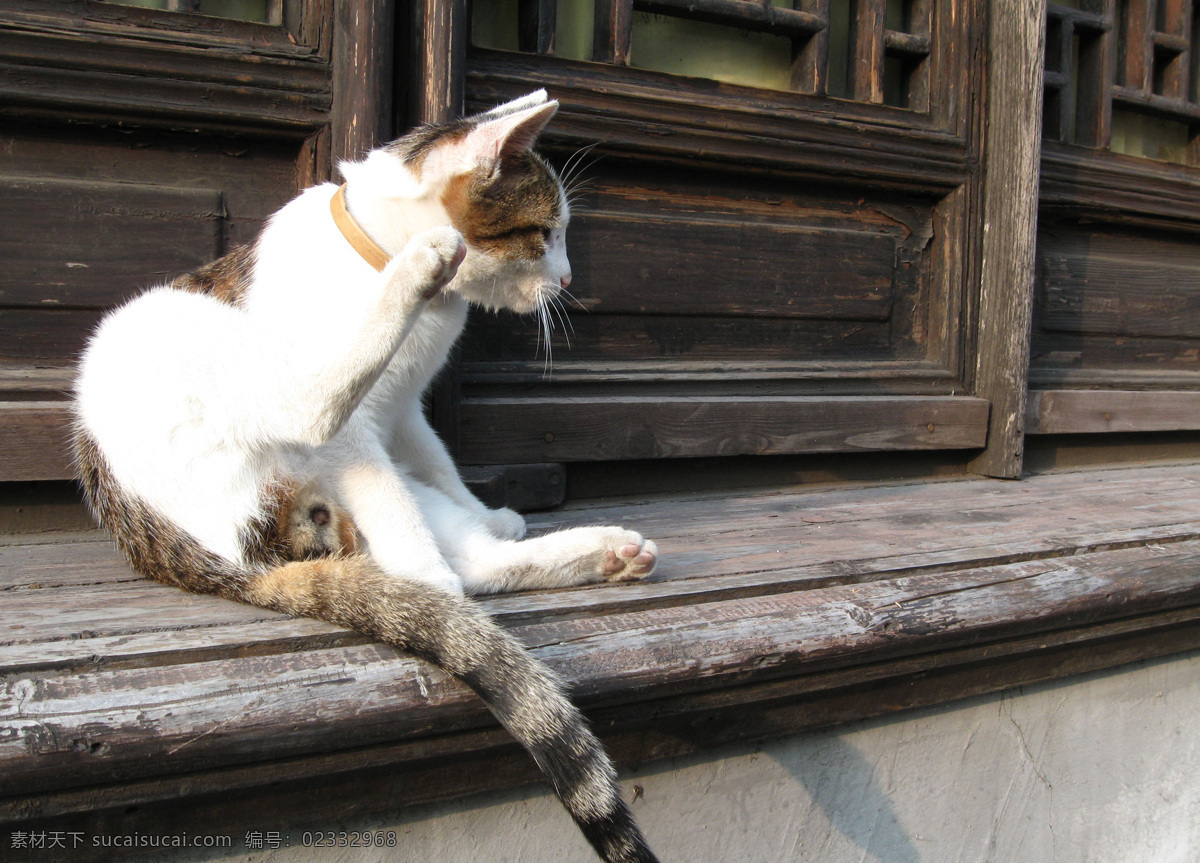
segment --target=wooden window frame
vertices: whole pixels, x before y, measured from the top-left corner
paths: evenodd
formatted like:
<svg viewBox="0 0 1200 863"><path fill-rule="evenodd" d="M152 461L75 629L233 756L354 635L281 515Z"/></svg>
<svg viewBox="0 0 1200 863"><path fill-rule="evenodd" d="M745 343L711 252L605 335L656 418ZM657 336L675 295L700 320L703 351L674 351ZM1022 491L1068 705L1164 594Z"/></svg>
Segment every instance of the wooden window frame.
<svg viewBox="0 0 1200 863"><path fill-rule="evenodd" d="M1022 44L995 51L989 60L987 116L995 116L999 104L1006 122L987 124L984 114L931 98L928 112L723 85L688 94L672 76L646 71L470 48L462 23L468 20L466 0L428 0L420 5L422 20L442 22L440 37L449 41L438 96L458 110L474 108L527 91L530 82L547 85L564 104L551 135L566 145L603 138L609 148L685 165L698 152L715 161L747 167L850 177L878 187L947 196L943 217L962 219L970 212L976 229L959 228L964 244L949 244L941 265L953 284L941 286L944 312L961 298L967 305L945 313L960 316L965 332L952 325L931 348L930 362L915 362L895 373L909 381L912 393L929 392L930 380L958 378L957 392L990 403L986 445L970 463L972 471L999 476L1018 476L1021 467L1030 304L1025 286L1031 273L1041 103L1042 3L993 2L972 7L991 10L992 42L1001 46L1015 34ZM455 446L463 424L462 387L478 383L475 370L459 368L445 378L435 400L441 407L439 429ZM945 75L978 75L983 53L971 54L964 43L960 57L955 46L942 45L931 57L931 81ZM990 169L975 182L966 183L966 138L985 127L992 131L979 144ZM527 445L521 457L544 462L590 454ZM846 420L835 403L804 405L800 413L831 409L834 423ZM800 449L820 452L813 436L801 436ZM857 373L849 367L831 372L844 383ZM682 445L673 455L716 454ZM737 404L731 415L747 417L747 404ZM646 136L649 128L669 128L670 134ZM729 378L729 364L708 374ZM483 459L485 452L467 449L471 460ZM663 455L661 450L648 450L642 456ZM683 376L704 377L702 369Z"/></svg>

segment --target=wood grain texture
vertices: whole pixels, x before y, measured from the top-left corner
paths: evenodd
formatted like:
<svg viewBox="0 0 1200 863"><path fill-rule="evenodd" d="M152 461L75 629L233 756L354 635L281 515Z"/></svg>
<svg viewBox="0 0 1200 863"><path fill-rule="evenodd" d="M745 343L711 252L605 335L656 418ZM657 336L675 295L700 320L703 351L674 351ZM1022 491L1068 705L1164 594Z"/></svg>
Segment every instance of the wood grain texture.
<svg viewBox="0 0 1200 863"><path fill-rule="evenodd" d="M601 291L577 294L588 311L688 315L752 315L850 320L886 320L891 312L897 244L893 236L865 230L806 228L803 224L789 225L739 221L710 214L700 219L654 217L638 214L586 211L572 221L572 268ZM654 252L630 255L629 239L638 234L653 237Z"/></svg>
<svg viewBox="0 0 1200 863"><path fill-rule="evenodd" d="M0 256L6 263L0 274L0 307L110 307L130 298L139 291L215 259L222 253L225 209L220 191L57 178L0 177L0 195L5 199L6 217L0 227Z"/></svg>
<svg viewBox="0 0 1200 863"><path fill-rule="evenodd" d="M1200 391L1134 391L1098 389L1094 390L1031 390L1026 423L1029 434L1060 434L1175 431L1200 429Z"/></svg>
<svg viewBox="0 0 1200 863"><path fill-rule="evenodd" d="M1038 325L1046 331L1122 336L1178 337L1200 338L1200 249L1192 236L1164 236L1162 232L1135 233L1103 229L1042 232L1039 241Z"/></svg>
<svg viewBox="0 0 1200 863"><path fill-rule="evenodd" d="M801 452L832 452L904 449L978 448L983 446L989 405L980 399L945 397L679 397L550 397L465 399L461 407L460 447L463 460L469 463L500 462L573 461Z"/></svg>
<svg viewBox="0 0 1200 863"><path fill-rule="evenodd" d="M52 479L65 479L73 477L72 458L70 454L70 417L67 403L54 401L0 401L0 481L22 481Z"/></svg>
<svg viewBox="0 0 1200 863"><path fill-rule="evenodd" d="M1011 484L981 480L861 488L793 489L626 503L596 501L533 520L538 531L562 524L625 520L661 540L663 567L652 583L494 597L483 604L565 677L620 756L645 760L713 744L884 712L1182 649L1196 642L1200 607L1200 467L1188 465L1042 476ZM107 543L93 540L59 545L50 538L0 550L0 594L23 611L0 619L0 726L0 820L10 824L183 798L203 807L221 805L195 795L238 793L285 783L378 770L426 770L434 761L448 766L430 786L405 784L405 800L482 788L480 764L509 762L511 750L473 694L435 670L329 626L291 619L117 575ZM75 575L90 559L111 568L92 580ZM518 758L512 777L529 776Z"/></svg>
<svg viewBox="0 0 1200 863"><path fill-rule="evenodd" d="M347 2L340 0L333 7L334 25L332 66L331 145L333 163L362 158L366 152L392 136L393 52L395 33L394 4L383 0Z"/></svg>
<svg viewBox="0 0 1200 863"><path fill-rule="evenodd" d="M1022 467L1025 407L1031 325L1035 243L1038 205L1038 168L1040 159L1045 0L992 0L990 10L987 119L983 158L987 167L983 183L982 244L978 330L973 393L991 402L987 449L970 466L983 474L1001 477L1018 477Z"/></svg>

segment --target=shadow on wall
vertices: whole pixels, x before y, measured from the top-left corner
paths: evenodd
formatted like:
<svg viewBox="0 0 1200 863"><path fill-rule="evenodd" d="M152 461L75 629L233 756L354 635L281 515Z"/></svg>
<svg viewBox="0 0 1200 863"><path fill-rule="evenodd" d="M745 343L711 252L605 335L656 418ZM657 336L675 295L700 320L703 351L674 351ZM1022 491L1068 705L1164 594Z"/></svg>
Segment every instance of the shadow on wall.
<svg viewBox="0 0 1200 863"><path fill-rule="evenodd" d="M875 766L853 746L834 734L828 734L818 749L804 747L772 756L776 762L806 789L813 802L824 814L835 829L880 863L920 863L919 853L903 829L886 793L875 777ZM819 757L812 758L814 751L819 751Z"/></svg>

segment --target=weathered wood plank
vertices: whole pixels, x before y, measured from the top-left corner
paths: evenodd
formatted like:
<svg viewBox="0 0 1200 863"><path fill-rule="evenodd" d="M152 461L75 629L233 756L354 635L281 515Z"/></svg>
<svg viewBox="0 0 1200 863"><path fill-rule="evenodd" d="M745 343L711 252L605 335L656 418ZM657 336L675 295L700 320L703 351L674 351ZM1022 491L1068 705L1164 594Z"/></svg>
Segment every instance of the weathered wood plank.
<svg viewBox="0 0 1200 863"><path fill-rule="evenodd" d="M517 630L541 658L570 679L578 698L594 706L680 694L983 643L987 641L1157 612L1200 603L1200 541L1150 549L1135 548L790 593L531 626ZM462 686L435 671L373 644L324 651L230 659L217 663L11 679L5 684L0 712L10 730L0 741L0 793L11 794L319 751L368 745L429 733L431 727L452 730L489 725L480 705Z"/></svg>
<svg viewBox="0 0 1200 863"><path fill-rule="evenodd" d="M53 533L37 541L12 543L8 537L0 536L0 592L17 588L50 588L126 581L140 577L133 574L105 532L98 531L82 536L75 534L60 538Z"/></svg>
<svg viewBox="0 0 1200 863"><path fill-rule="evenodd" d="M49 401L16 402L0 401L0 481L63 479L73 477L73 464L70 452L70 413L68 403Z"/></svg>
<svg viewBox="0 0 1200 863"><path fill-rule="evenodd" d="M1094 390L1044 390L1031 392L1026 423L1029 434L1059 434L1193 430L1200 429L1200 391L1131 391L1098 389Z"/></svg>
<svg viewBox="0 0 1200 863"><path fill-rule="evenodd" d="M664 560L651 583L489 597L480 603L503 623L519 625L766 595L938 571L1070 555L1080 550L1178 542L1200 533L1200 468L1176 466L1039 477L1017 484L975 480L878 488L808 490L652 500L634 504L577 506L531 519L531 530L542 531L578 524L624 523L658 541ZM10 673L208 660L250 651L268 652L320 645L331 630L321 625L269 616L209 597L195 597L139 579L127 570L107 541L60 544L45 542L0 548L0 586L9 590L6 608L31 607L37 630L3 630L0 665ZM13 614L4 623L24 627L24 614ZM1086 512L1063 502L1087 500Z"/></svg>
<svg viewBox="0 0 1200 863"><path fill-rule="evenodd" d="M287 616L207 595L192 594L143 579L130 582L76 586L54 590L30 589L6 591L3 595L5 617L0 626L0 644L33 643L65 638L107 637L142 632L168 633L175 630L259 621L286 620Z"/></svg>
<svg viewBox="0 0 1200 863"><path fill-rule="evenodd" d="M470 463L493 459L499 462L575 461L800 452L871 451L897 449L977 448L985 444L988 404L980 399L947 397L788 397L768 398L710 397L622 397L618 399L588 397L494 398L463 399L460 435L461 458Z"/></svg>

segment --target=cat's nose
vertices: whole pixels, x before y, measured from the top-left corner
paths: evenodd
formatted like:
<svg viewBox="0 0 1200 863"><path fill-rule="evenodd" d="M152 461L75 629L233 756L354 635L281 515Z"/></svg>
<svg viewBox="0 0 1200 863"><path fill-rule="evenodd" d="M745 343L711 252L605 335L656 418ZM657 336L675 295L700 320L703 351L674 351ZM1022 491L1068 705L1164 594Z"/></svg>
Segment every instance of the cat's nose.
<svg viewBox="0 0 1200 863"><path fill-rule="evenodd" d="M562 289L568 288L572 280L572 275L569 273L564 275L560 279L560 285Z"/></svg>

